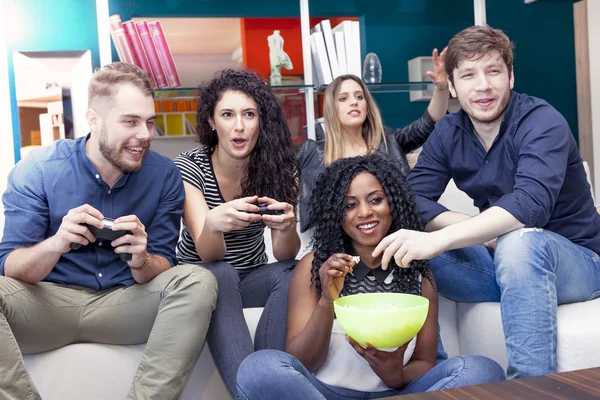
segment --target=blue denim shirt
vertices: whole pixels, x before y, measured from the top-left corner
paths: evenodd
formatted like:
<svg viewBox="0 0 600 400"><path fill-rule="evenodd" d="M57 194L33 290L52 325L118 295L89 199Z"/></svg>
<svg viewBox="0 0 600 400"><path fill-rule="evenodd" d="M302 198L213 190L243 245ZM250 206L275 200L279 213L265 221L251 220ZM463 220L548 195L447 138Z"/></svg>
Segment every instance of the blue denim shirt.
<svg viewBox="0 0 600 400"><path fill-rule="evenodd" d="M147 252L162 256L176 266L175 248L179 236L180 220L183 212L184 190L180 172L171 160L151 151L145 156L142 167L134 173L124 175L111 189L85 154L86 137L73 140L61 140L52 145L32 152L15 166L8 177L8 188L3 196L5 211L5 225L0 250L0 275L4 275L5 260L14 249L32 246L55 234L69 210L87 203L101 212L105 217L114 218L134 213L144 225L148 235ZM97 242L62 255L51 272L44 280L64 284L81 286L96 290L104 290L119 285L129 286L135 283L130 269L113 250L109 243Z"/></svg>
<svg viewBox="0 0 600 400"><path fill-rule="evenodd" d="M467 114L463 111L448 115L438 122L434 131L425 144L416 165L409 175L409 181L416 195L423 223L427 224L432 219L448 209L437 203L451 177L457 186L474 200L474 204L481 212L492 206L504 208L527 227L540 227L559 234L575 243L600 254L600 216L595 209L578 148L566 121L561 114L545 101L534 97L512 92L509 105L505 111L498 136L487 153L475 135L473 126Z"/></svg>

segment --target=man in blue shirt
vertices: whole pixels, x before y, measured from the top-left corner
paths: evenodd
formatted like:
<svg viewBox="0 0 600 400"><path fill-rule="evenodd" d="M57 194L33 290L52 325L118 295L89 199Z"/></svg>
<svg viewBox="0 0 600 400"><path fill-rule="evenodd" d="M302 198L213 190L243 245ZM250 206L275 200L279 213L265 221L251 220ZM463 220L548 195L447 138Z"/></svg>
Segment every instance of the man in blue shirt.
<svg viewBox="0 0 600 400"><path fill-rule="evenodd" d="M503 32L486 26L474 26L459 33L449 42L446 65L452 95L458 98L462 110L441 120L424 146L417 164L408 177L415 192L426 232L400 230L384 239L374 253L383 255L383 267L394 257L398 265L408 266L413 259L431 259L431 267L441 294L461 302L500 301L509 363L508 376L515 378L556 372L557 305L589 300L600 296L600 216L595 210L581 157L565 119L546 101L511 91L514 84L512 44ZM436 202L452 177L457 186L471 197L481 213L474 217L448 210Z"/></svg>
<svg viewBox="0 0 600 400"><path fill-rule="evenodd" d="M38 353L78 342L121 344L148 343L128 396L129 399L179 398L204 341L216 299L216 281L211 273L199 266L176 266L175 248L178 238L185 194L180 173L172 161L149 150L154 134L155 113L152 86L146 73L131 64L113 63L97 71L90 81L87 117L91 132L88 136L73 140L61 140L51 146L32 152L15 166L8 178L8 188L3 196L5 211L5 227L0 248L0 396L4 399L40 399L39 395L25 369L19 349L24 353ZM131 231L113 241L96 238L86 225L102 229L104 217L115 219L112 231ZM131 254L130 261L121 261L120 254ZM80 245L78 249L70 248L73 243Z"/></svg>

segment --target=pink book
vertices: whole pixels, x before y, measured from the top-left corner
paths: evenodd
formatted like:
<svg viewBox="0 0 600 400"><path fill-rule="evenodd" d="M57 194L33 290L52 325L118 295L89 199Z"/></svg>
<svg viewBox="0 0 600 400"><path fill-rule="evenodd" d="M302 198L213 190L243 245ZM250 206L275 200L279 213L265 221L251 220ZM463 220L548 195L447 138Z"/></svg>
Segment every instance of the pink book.
<svg viewBox="0 0 600 400"><path fill-rule="evenodd" d="M153 75L153 70L149 61L140 37L133 21L125 21L122 25L129 43L131 49L134 56L135 64L136 65L148 73L152 79L153 86L157 86L157 78Z"/></svg>
<svg viewBox="0 0 600 400"><path fill-rule="evenodd" d="M155 44L157 52L164 70L168 84L172 88L181 86L181 85L177 71L169 46L161 26L160 21L154 21L148 23L149 28Z"/></svg>
<svg viewBox="0 0 600 400"><path fill-rule="evenodd" d="M123 28L120 28L114 31L115 45L118 46L118 53L120 51L120 55L121 61L132 64L137 65L135 62L134 56L131 51L126 35Z"/></svg>
<svg viewBox="0 0 600 400"><path fill-rule="evenodd" d="M128 44L126 36L122 27L120 16L116 14L109 17L110 28L109 28L112 40L118 54L120 61L132 64L135 64L132 52Z"/></svg>
<svg viewBox="0 0 600 400"><path fill-rule="evenodd" d="M154 42L150 33L148 25L146 21L140 21L135 24L147 55L149 63L159 88L168 87L168 84Z"/></svg>

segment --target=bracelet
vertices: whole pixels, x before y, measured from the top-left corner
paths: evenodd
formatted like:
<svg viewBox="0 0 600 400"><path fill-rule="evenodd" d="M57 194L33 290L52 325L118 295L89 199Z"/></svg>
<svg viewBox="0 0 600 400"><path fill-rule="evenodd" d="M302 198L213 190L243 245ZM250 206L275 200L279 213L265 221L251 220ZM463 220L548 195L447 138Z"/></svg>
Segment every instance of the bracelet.
<svg viewBox="0 0 600 400"><path fill-rule="evenodd" d="M131 269L135 271L139 271L143 269L148 265L150 260L150 256L149 253L146 253L144 263L139 267L130 267Z"/></svg>

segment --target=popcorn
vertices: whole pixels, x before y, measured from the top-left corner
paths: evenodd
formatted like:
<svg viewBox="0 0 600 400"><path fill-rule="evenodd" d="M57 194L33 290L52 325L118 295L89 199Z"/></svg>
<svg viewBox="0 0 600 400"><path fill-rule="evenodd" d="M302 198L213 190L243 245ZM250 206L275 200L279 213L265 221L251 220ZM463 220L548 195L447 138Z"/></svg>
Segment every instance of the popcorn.
<svg viewBox="0 0 600 400"><path fill-rule="evenodd" d="M352 261L356 264L358 264L360 261L360 257L358 256L353 256L351 260Z"/></svg>

